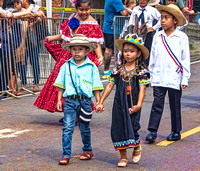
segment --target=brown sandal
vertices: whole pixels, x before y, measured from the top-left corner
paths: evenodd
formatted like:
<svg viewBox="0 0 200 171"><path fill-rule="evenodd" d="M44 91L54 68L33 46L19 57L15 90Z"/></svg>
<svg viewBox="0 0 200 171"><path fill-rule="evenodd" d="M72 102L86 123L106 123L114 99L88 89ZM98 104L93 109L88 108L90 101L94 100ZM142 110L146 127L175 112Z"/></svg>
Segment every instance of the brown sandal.
<svg viewBox="0 0 200 171"><path fill-rule="evenodd" d="M62 158L60 161L59 159L59 164L62 165L67 165L69 162L69 158L67 157Z"/></svg>
<svg viewBox="0 0 200 171"><path fill-rule="evenodd" d="M93 156L93 152L83 152L80 157L80 160L90 160Z"/></svg>

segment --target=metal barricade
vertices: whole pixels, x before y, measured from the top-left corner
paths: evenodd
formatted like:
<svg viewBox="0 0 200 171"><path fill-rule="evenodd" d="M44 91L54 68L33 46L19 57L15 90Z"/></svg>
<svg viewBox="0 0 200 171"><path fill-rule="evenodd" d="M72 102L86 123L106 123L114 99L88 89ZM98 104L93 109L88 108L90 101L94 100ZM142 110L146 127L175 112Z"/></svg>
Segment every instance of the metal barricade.
<svg viewBox="0 0 200 171"><path fill-rule="evenodd" d="M20 89L24 90L28 93L34 94L34 92L27 88L37 85L44 85L55 63L49 56L48 52L44 46L44 40L46 36L58 34L59 30L60 19L62 23L67 18L57 18L55 19L44 19L40 21L37 21L33 19L16 19L18 20L10 19L2 19L0 23L0 28L1 32L0 36L1 40L0 61L0 93L6 93L14 97L19 98L15 95L20 95L19 91Z"/></svg>
<svg viewBox="0 0 200 171"><path fill-rule="evenodd" d="M120 38L123 38L127 33L127 29L129 22L130 17L128 16L115 16L113 20L114 36L114 41ZM117 49L115 45L114 47L114 57L116 57L117 51Z"/></svg>

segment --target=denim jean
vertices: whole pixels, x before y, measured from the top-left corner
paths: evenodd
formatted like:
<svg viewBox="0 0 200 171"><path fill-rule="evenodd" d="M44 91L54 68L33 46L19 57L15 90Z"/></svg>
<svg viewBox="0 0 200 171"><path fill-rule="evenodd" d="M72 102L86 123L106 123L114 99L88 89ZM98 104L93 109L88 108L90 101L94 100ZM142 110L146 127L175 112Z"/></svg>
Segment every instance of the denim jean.
<svg viewBox="0 0 200 171"><path fill-rule="evenodd" d="M62 139L63 153L63 157L68 157L70 160L71 156L71 150L72 136L74 129L75 125L75 121L77 114L80 110L80 105L79 100L77 100L65 98L64 107L64 120L63 118L64 123L63 130ZM90 125L88 124L86 125L82 123L78 123L83 145L83 149L82 147L83 152L90 152L92 151L91 142L91 138ZM91 110L92 106L92 103L90 98L85 98L87 99L81 99L81 105L84 109L88 111Z"/></svg>
<svg viewBox="0 0 200 171"><path fill-rule="evenodd" d="M40 73L39 56L40 48L40 44L38 44L38 46L34 48L30 47L25 51L25 64L22 64L22 62L20 62L18 70L19 70L20 74L20 76L21 84L25 86L26 84L27 86L27 61L29 56L29 60L32 67L33 79L33 84L36 85L34 84L39 84L40 77Z"/></svg>

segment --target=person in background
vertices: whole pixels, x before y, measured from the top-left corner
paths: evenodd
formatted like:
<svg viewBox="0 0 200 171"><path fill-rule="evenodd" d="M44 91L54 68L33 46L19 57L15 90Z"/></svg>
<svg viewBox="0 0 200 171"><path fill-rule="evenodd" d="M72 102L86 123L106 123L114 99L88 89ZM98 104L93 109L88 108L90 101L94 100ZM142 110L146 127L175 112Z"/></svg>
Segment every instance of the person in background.
<svg viewBox="0 0 200 171"><path fill-rule="evenodd" d="M11 20L5 21L3 22L2 37L2 58L5 58L5 64L3 68L5 70L3 71L5 74L5 86L8 84L7 80L8 80L9 77L9 91L10 90L12 94L18 95L16 89L17 71L16 68L16 53L21 45L22 43L22 21L18 19L19 20ZM21 0L7 0L6 2L4 1L5 8L6 12L9 12L13 14L13 16L12 14L13 18L15 13L19 13L22 11ZM28 11L24 13L31 13L29 12ZM19 14L17 17L20 16ZM6 87L4 87L5 90Z"/></svg>
<svg viewBox="0 0 200 171"><path fill-rule="evenodd" d="M22 17L32 15L32 12L30 11L26 11L17 13L13 13L8 11L5 11L1 6L0 8L0 18L12 18L16 19Z"/></svg>
<svg viewBox="0 0 200 171"><path fill-rule="evenodd" d="M8 56L5 56L6 54L8 55L8 43L9 43L6 37L8 36L3 33L6 33L7 25L7 21L3 20L3 22L2 22L4 26L2 26L2 31L1 40L3 44L0 49L0 69L1 67L0 74L0 79L2 82L1 81L0 91L4 91L7 90L8 83L8 79L11 72L10 71L8 63L9 59ZM11 11L3 9L1 6L0 9L0 18L4 18L15 19L25 17L33 16L32 12L30 11L23 11L23 9L20 9L21 3L20 5L20 1L16 2L15 1L15 6L11 5L12 8L13 6L16 10L11 12ZM8 1L5 1L4 0L3 5L5 9L7 3L10 3L10 1L6 0ZM15 93L14 87L10 88L13 89L13 93ZM13 30L13 26L12 29L10 30ZM12 2L13 4L14 2L14 1ZM18 12L17 9L19 10ZM14 53L13 50L12 52ZM14 78L15 80L15 75ZM19 34L21 34L20 32ZM13 67L15 67L14 65Z"/></svg>
<svg viewBox="0 0 200 171"><path fill-rule="evenodd" d="M171 133L167 137L167 141L177 141L181 139L181 135L180 133L182 129L181 114L181 102L182 90L188 86L188 81L191 75L190 70L190 56L189 43L188 36L183 32L175 28L178 26L182 26L186 24L186 20L180 9L174 4L167 5L169 6L161 5L157 5L156 7L161 14L161 22L162 30L156 33L153 40L152 48L150 56L150 61L149 66L151 85L153 88L153 93L154 99L151 110L148 127L149 133L146 137L146 142L152 143L156 141L158 129L162 115L164 107L164 103L166 94L168 92L169 101L171 116Z"/></svg>
<svg viewBox="0 0 200 171"><path fill-rule="evenodd" d="M105 45L104 62L104 70L102 78L109 78L112 72L109 69L112 55L114 50L114 29L113 22L114 16L120 16L118 15L127 16L129 13L124 6L121 0L105 0L104 11L105 11L104 16L103 32L105 41Z"/></svg>
<svg viewBox="0 0 200 171"><path fill-rule="evenodd" d="M144 45L149 51L150 53L151 51L151 47L154 34L154 31L157 31L160 27L160 16L161 16L157 9L149 5L148 6L149 0L138 0L139 5L134 8L131 14L130 20L129 23L130 26L133 25L135 26L136 25L135 20L135 15L137 15L139 20L139 23L138 28L139 28L144 24L146 23L147 29L147 33ZM149 58L145 61L146 65L147 67L149 63ZM158 4L159 1L155 0L154 1L156 2L153 4ZM157 20L157 22L154 26L154 20ZM152 4L152 1L151 2Z"/></svg>
<svg viewBox="0 0 200 171"><path fill-rule="evenodd" d="M176 3L176 4L184 14L192 14L195 12L193 10L189 10L187 6L186 7L183 1L184 0L177 0ZM174 0L172 0L172 1L173 1Z"/></svg>
<svg viewBox="0 0 200 171"><path fill-rule="evenodd" d="M128 12L130 14L127 16L130 16L134 7L136 6L136 1L134 0L125 0L124 2L124 6ZM124 38L128 33L128 30L127 29L129 25L129 18L127 18L129 17L125 18L125 22L121 33L120 34L120 38ZM118 57L116 57L116 63L119 63Z"/></svg>
<svg viewBox="0 0 200 171"><path fill-rule="evenodd" d="M26 41L28 38L30 33L28 30L34 30L32 31L36 34L32 34L34 39L27 42L30 42L27 44L26 42L26 46L25 57L24 62L21 63L20 68L20 72L21 86L23 87L27 85L27 62L29 56L30 63L32 67L33 79L33 84L34 84L33 88L33 92L38 92L39 90L38 83L39 85L40 77L40 71L39 58L40 46L40 42L39 35L38 37L39 32L43 32L43 29L37 30L36 26L37 24L42 22L41 18L45 17L44 13L42 11L38 5L35 5L35 4L34 0L22 0L22 7L26 9L27 11L31 11L36 15L36 19L31 20L33 19L28 20L28 25L26 36Z"/></svg>

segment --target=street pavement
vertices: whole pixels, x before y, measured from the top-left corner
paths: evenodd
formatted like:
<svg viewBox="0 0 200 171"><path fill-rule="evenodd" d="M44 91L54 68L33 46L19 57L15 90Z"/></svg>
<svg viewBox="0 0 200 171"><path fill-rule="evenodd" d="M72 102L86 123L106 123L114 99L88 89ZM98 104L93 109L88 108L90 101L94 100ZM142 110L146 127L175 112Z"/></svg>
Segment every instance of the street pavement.
<svg viewBox="0 0 200 171"><path fill-rule="evenodd" d="M105 102L105 111L102 113L94 113L91 124L92 138L92 143L94 156L91 160L85 161L79 161L82 146L80 134L77 126L73 134L72 151L72 158L69 165L65 166L58 165L58 162L62 155L62 146L61 142L62 134L62 125L57 121L62 117L63 113L50 113L44 110L37 109L33 104L37 97L37 95L22 97L19 99L9 99L0 101L0 171L24 171L28 170L53 171L62 170L77 171L81 170L98 171L110 171L123 170L116 165L119 160L119 152L114 150L110 136L111 115L114 93L116 92L113 90ZM141 129L139 132L141 137L142 153L142 157L138 164L131 163L132 148L128 150L128 158L129 162L127 166L124 170L145 170L149 171L160 170L179 170L183 171L194 170L200 170L200 79L199 74L200 62L191 65L191 69L192 75L187 89L183 90L182 103L182 120L183 128L182 133L187 136L180 141L169 144L165 140L171 130L169 105L168 98L166 98L165 108L158 132L158 137L155 144L147 144L144 140L148 133L147 129L149 116L153 98L151 88L147 88L145 98L142 109L141 124ZM191 134L186 132L196 128ZM164 141L163 145L157 144ZM100 70L102 75L102 66ZM105 87L107 82L104 82Z"/></svg>

